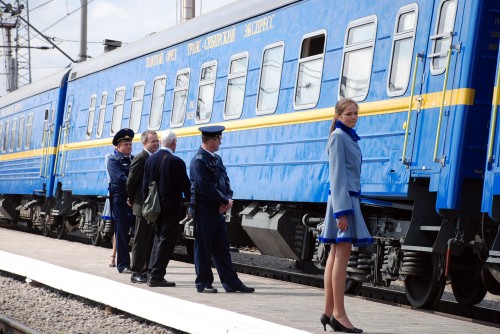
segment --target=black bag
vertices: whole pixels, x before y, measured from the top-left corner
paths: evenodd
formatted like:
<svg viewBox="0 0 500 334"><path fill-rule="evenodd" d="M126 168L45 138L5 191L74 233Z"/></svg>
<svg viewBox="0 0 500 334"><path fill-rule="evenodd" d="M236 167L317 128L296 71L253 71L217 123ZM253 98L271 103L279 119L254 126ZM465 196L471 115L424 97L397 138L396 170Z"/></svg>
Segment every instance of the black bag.
<svg viewBox="0 0 500 334"><path fill-rule="evenodd" d="M163 158L155 180L151 181L148 186L148 192L147 196L144 201L142 208L142 214L145 219L150 223L156 222L161 211L160 199L158 191L158 186L160 175L166 155L166 153Z"/></svg>

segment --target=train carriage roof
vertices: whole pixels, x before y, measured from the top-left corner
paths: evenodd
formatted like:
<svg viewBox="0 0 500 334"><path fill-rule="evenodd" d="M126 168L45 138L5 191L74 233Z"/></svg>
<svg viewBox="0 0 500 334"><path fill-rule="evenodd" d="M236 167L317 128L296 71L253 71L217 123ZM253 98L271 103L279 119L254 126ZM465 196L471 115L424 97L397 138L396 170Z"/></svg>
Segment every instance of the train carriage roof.
<svg viewBox="0 0 500 334"><path fill-rule="evenodd" d="M250 1L239 1L221 8L165 30L151 35L143 39L99 56L93 60L84 62L74 65L70 77L70 81L113 66L129 60L134 59L165 48L197 37L236 23L249 18L257 16L266 12L302 0L254 0Z"/></svg>
<svg viewBox="0 0 500 334"><path fill-rule="evenodd" d="M7 94L0 98L0 108L5 107L13 103L15 103L27 98L50 90L56 88L61 87L69 70L70 69L66 68L38 81L25 86L23 86L16 90Z"/></svg>

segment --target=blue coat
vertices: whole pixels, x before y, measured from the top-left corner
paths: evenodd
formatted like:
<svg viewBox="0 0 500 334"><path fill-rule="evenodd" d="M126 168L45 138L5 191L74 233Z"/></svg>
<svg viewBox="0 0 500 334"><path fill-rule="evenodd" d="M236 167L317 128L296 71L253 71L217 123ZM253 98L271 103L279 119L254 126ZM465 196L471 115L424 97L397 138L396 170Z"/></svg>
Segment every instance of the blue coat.
<svg viewBox="0 0 500 334"><path fill-rule="evenodd" d="M126 185L130 169L131 161L133 158L133 156L127 157L119 152L115 152L115 154L110 157L108 161L107 168L109 174L110 180L110 194L113 198L118 197L123 198L127 198L128 196L126 189Z"/></svg>

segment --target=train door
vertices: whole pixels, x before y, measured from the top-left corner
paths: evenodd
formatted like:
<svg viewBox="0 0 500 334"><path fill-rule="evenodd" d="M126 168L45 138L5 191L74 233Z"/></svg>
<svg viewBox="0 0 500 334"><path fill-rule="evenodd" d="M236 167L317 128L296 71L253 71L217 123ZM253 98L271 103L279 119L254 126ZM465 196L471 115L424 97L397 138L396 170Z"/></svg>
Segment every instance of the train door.
<svg viewBox="0 0 500 334"><path fill-rule="evenodd" d="M44 180L50 177L51 170L50 169L50 161L52 156L52 152L50 152L51 142L51 138L53 138L54 128L53 120L55 112L51 105L50 105L45 108L44 113L43 131L42 138L42 158L40 164L40 171L39 176Z"/></svg>
<svg viewBox="0 0 500 334"><path fill-rule="evenodd" d="M58 144L58 161L56 169L59 179L64 178L66 169L67 151L68 144L71 128L71 121L73 105L73 96L68 96L67 101L66 108L63 120L60 128Z"/></svg>

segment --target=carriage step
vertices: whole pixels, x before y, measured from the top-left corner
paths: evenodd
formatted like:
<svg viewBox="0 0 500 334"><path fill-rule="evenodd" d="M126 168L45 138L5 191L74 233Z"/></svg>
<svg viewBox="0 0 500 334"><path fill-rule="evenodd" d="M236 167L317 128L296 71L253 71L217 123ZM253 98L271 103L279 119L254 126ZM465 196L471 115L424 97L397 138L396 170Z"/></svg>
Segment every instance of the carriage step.
<svg viewBox="0 0 500 334"><path fill-rule="evenodd" d="M402 250L411 251L418 251L422 252L431 253L432 251L432 247L416 246L406 245L402 245L401 248Z"/></svg>
<svg viewBox="0 0 500 334"><path fill-rule="evenodd" d="M441 228L441 226L420 226L420 231L426 231L439 232Z"/></svg>

